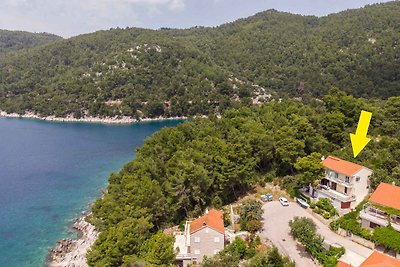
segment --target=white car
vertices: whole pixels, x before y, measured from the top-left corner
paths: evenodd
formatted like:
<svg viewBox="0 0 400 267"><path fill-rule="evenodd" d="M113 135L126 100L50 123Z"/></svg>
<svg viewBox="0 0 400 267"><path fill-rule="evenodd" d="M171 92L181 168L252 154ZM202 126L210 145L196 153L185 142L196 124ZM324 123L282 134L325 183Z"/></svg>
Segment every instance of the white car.
<svg viewBox="0 0 400 267"><path fill-rule="evenodd" d="M282 206L289 206L289 203L287 199L283 197L281 197L280 199L279 197L279 202L280 202Z"/></svg>

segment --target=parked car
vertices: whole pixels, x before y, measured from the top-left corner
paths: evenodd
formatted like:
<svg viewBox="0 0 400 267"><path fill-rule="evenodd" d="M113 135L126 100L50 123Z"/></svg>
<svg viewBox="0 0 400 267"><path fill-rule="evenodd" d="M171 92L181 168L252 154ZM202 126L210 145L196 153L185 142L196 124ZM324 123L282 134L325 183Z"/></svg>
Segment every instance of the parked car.
<svg viewBox="0 0 400 267"><path fill-rule="evenodd" d="M261 200L264 202L272 201L273 199L272 195L268 193L267 193L263 195L261 195Z"/></svg>
<svg viewBox="0 0 400 267"><path fill-rule="evenodd" d="M280 199L279 197L279 202L280 202L282 206L289 206L289 203L287 199L283 197L281 197Z"/></svg>
<svg viewBox="0 0 400 267"><path fill-rule="evenodd" d="M296 201L300 206L306 209L309 208L309 204L304 200L300 198L297 198Z"/></svg>
<svg viewBox="0 0 400 267"><path fill-rule="evenodd" d="M327 190L329 190L331 188L327 185L321 185L321 188Z"/></svg>

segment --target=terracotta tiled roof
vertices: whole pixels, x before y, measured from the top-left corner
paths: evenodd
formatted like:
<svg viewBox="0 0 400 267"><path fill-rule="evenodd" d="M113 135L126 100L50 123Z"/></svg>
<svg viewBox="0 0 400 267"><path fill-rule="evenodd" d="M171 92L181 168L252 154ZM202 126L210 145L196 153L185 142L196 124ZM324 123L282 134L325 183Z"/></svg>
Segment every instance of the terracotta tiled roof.
<svg viewBox="0 0 400 267"><path fill-rule="evenodd" d="M381 183L377 188L373 194L371 196L369 200L370 202L378 204L384 206L400 210L400 187L393 185L385 183Z"/></svg>
<svg viewBox="0 0 400 267"><path fill-rule="evenodd" d="M340 261L339 261L336 267L352 267L352 265L350 265L344 262Z"/></svg>
<svg viewBox="0 0 400 267"><path fill-rule="evenodd" d="M400 260L391 257L381 253L375 251L359 266L362 267L400 267Z"/></svg>
<svg viewBox="0 0 400 267"><path fill-rule="evenodd" d="M334 157L330 156L329 157L322 161L322 163L326 168L330 169L339 173L342 173L346 175L352 175L357 172L363 168L363 166L347 161Z"/></svg>
<svg viewBox="0 0 400 267"><path fill-rule="evenodd" d="M191 234L207 226L223 234L224 234L224 229L223 214L222 212L215 209L211 209L208 213L201 217L195 220L190 223L190 234Z"/></svg>

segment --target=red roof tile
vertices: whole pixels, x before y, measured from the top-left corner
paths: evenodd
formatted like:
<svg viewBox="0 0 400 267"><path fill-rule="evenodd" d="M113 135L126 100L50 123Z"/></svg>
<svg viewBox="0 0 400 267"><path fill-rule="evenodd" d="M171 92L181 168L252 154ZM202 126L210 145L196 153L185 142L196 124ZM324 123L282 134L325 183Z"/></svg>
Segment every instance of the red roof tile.
<svg viewBox="0 0 400 267"><path fill-rule="evenodd" d="M211 209L208 213L201 217L195 220L190 223L190 234L191 234L207 226L223 234L224 234L224 229L223 214L222 212L215 209Z"/></svg>
<svg viewBox="0 0 400 267"><path fill-rule="evenodd" d="M338 263L336 267L352 267L352 265L350 265L344 262L340 261L338 261Z"/></svg>
<svg viewBox="0 0 400 267"><path fill-rule="evenodd" d="M354 174L363 168L363 166L347 161L335 157L329 156L329 157L322 161L322 163L326 168L330 169L339 173L342 173L349 176Z"/></svg>
<svg viewBox="0 0 400 267"><path fill-rule="evenodd" d="M400 267L400 260L391 257L381 253L375 251L359 266L362 267Z"/></svg>
<svg viewBox="0 0 400 267"><path fill-rule="evenodd" d="M393 185L385 183L381 183L377 188L370 198L369 201L376 204L396 209L400 210L400 187Z"/></svg>

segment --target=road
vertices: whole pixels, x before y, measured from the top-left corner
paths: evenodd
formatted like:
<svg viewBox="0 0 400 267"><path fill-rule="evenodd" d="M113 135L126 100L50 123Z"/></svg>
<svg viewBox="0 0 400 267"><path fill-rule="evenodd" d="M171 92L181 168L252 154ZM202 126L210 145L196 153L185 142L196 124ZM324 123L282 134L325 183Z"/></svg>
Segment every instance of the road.
<svg viewBox="0 0 400 267"><path fill-rule="evenodd" d="M264 229L260 236L264 238L268 238L278 248L281 253L286 255L296 262L296 266L303 267L314 267L318 266L313 262L311 258L302 246L297 244L290 235L289 221L293 219L295 216L302 217L307 217L313 219L317 226L317 232L323 236L328 243L332 244L336 243L342 246L346 249L346 253L342 256L342 260L355 266L359 266L372 252L372 250L362 246L336 234L330 230L328 226L319 221L308 212L296 203L290 202L289 206L284 207L277 201L267 202L263 207L264 213Z"/></svg>

